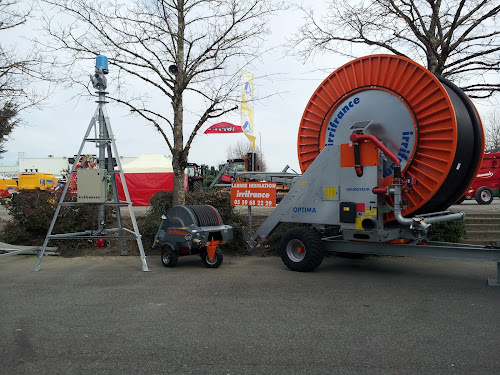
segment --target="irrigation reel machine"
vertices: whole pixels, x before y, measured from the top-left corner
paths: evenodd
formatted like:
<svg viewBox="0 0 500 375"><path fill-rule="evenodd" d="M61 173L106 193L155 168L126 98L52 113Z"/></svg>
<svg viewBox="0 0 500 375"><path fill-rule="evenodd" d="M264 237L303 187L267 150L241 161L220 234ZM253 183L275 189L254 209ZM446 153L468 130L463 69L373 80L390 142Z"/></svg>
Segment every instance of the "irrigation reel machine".
<svg viewBox="0 0 500 375"><path fill-rule="evenodd" d="M302 175L293 179L293 186L287 195L249 240L250 247L255 247L282 222L309 224L289 230L281 239L280 254L284 263L291 269L297 271L312 271L320 265L325 251L352 253L489 261L497 262L497 273L500 273L500 249L462 244L431 242L425 238L432 223L464 219L464 213L447 212L448 207L458 200L470 185L480 166L484 149L484 135L479 115L469 98L454 84L433 74L418 64L404 57L391 55L373 55L351 61L328 76L315 91L307 105L300 124L298 136L298 156ZM499 285L497 280L490 278L489 285Z"/></svg>

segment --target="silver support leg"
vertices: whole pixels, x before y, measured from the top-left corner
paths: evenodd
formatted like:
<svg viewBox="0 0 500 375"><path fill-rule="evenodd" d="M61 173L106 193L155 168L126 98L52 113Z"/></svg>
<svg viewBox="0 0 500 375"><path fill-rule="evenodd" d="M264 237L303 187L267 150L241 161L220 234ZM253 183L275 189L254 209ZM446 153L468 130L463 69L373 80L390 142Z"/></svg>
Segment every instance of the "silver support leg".
<svg viewBox="0 0 500 375"><path fill-rule="evenodd" d="M497 262L497 277L496 279L490 278L488 278L488 285L491 286L500 286L500 262Z"/></svg>
<svg viewBox="0 0 500 375"><path fill-rule="evenodd" d="M248 213L249 229L249 238L253 237L252 236L252 217L251 206L248 206Z"/></svg>
<svg viewBox="0 0 500 375"><path fill-rule="evenodd" d="M124 236L123 225L121 214L120 206L117 204L116 209L117 223L119 231L119 236L122 237ZM113 200L118 203L118 192L116 182L116 175L112 172L111 177L111 189L112 187ZM128 255L125 243L125 238L120 239L122 250L121 255L124 256ZM111 147L108 143L107 147L108 151L109 159L112 160L112 152ZM108 165L108 170L113 170L113 164L111 161Z"/></svg>
<svg viewBox="0 0 500 375"><path fill-rule="evenodd" d="M121 166L121 162L119 159L117 150L116 145L114 141L112 141L111 146L113 150L113 154L116 156L116 160L122 184L126 199L128 203L128 207L136 238L139 249L142 262L142 271L149 271L144 250L140 233L137 224L131 201L130 196L123 171ZM114 136L110 125L109 118L107 115L106 109L103 106L103 115L110 139L114 140Z"/></svg>
<svg viewBox="0 0 500 375"><path fill-rule="evenodd" d="M76 172L76 162L73 165L67 181L64 187L62 194L55 212L45 239L41 250L39 254L37 263L33 271L39 271L41 262L48 243L49 239L52 234L53 229L56 221L59 214L60 209L65 197L72 179ZM77 155L76 161L81 160L80 159L85 144L85 140L89 135L93 127L95 126L97 117L99 112L99 107L94 114L90 122L83 140Z"/></svg>

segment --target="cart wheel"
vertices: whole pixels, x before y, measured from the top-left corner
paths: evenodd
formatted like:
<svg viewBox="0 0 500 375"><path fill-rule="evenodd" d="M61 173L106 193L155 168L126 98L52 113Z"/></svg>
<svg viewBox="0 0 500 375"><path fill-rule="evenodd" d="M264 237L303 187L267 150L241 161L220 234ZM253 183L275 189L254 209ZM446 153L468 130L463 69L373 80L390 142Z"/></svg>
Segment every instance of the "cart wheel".
<svg viewBox="0 0 500 375"><path fill-rule="evenodd" d="M162 264L166 267L175 267L177 264L178 260L178 256L177 252L173 250L170 246L165 246L162 250L161 258Z"/></svg>
<svg viewBox="0 0 500 375"><path fill-rule="evenodd" d="M221 265L223 261L223 257L222 252L218 249L216 249L213 261L210 261L209 256L208 258L208 253L205 251L200 255L202 260L206 267L211 268L217 268Z"/></svg>
<svg viewBox="0 0 500 375"><path fill-rule="evenodd" d="M291 229L285 233L280 242L280 255L285 265L290 269L294 271L305 272L309 272L315 270L322 262L324 255L321 239L318 233L309 229L298 227Z"/></svg>
<svg viewBox="0 0 500 375"><path fill-rule="evenodd" d="M493 196L493 191L488 187L483 186L476 190L475 195L475 197L476 201L480 204L489 204L493 201L494 195Z"/></svg>

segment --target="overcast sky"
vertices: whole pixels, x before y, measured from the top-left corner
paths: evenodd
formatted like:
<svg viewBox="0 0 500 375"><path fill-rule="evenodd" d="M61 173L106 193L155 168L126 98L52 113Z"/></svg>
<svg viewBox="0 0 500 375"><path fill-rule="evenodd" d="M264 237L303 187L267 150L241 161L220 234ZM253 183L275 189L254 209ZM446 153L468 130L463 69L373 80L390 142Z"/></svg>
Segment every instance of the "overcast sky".
<svg viewBox="0 0 500 375"><path fill-rule="evenodd" d="M335 55L321 55L304 64L292 55L285 55L284 50L278 48L262 55L262 59L249 72L254 75L254 92L257 97L269 97L254 104L254 116L256 143L261 147L269 171L280 171L286 164L299 172L297 153L297 132L304 109L314 91L329 74L349 60ZM76 92L56 88L54 95L42 110L35 110L21 115L26 124L15 129L5 147L7 151L0 160L0 165L15 165L20 154L25 157L74 156L78 150L97 105L94 98L75 100L70 99ZM117 106L109 104L107 109L115 137L119 155L130 157L146 154L159 154L170 155L167 145L155 129L140 118L127 115L127 111ZM201 133L209 126L220 121L225 121L240 125L240 115L238 110L204 126L192 145L189 161L200 164L217 165L226 161L227 149L239 141L248 141L243 134L225 135L205 135ZM278 46L301 24L301 12L291 9L275 17L270 24L272 34L269 38L268 47ZM482 117L494 109L494 105L488 102L475 102ZM113 93L115 72L111 65L108 77L108 91ZM86 148L87 153L97 153L97 149ZM87 73L93 73L94 67L89 65ZM21 33L33 32L27 27ZM189 110L189 103L185 103L185 108Z"/></svg>

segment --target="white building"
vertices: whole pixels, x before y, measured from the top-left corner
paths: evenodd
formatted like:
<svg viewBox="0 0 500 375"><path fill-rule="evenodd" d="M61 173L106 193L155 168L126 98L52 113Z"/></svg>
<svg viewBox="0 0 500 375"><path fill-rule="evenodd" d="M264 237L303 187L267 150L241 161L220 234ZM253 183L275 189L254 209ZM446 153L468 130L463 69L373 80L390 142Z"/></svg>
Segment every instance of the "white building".
<svg viewBox="0 0 500 375"><path fill-rule="evenodd" d="M19 173L32 172L46 173L55 175L58 180L60 180L68 174L72 168L72 164L74 161L74 157L51 157L35 158L20 157L19 160L18 165L10 166L0 166L0 177L9 178L17 178ZM121 164L123 165L137 159L134 157L120 157Z"/></svg>
<svg viewBox="0 0 500 375"><path fill-rule="evenodd" d="M19 158L18 173L29 172L37 172L51 174L55 175L57 179L61 179L64 176L70 171L71 165L70 161L68 157L48 157L44 158Z"/></svg>

